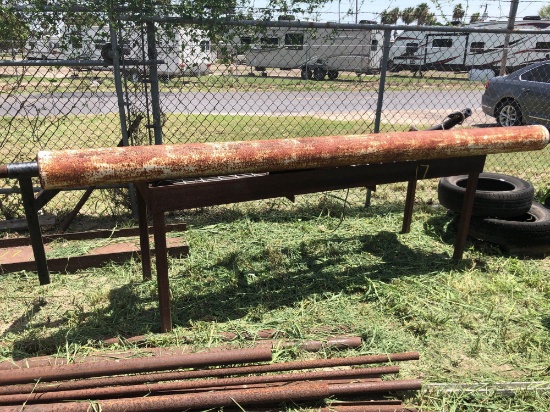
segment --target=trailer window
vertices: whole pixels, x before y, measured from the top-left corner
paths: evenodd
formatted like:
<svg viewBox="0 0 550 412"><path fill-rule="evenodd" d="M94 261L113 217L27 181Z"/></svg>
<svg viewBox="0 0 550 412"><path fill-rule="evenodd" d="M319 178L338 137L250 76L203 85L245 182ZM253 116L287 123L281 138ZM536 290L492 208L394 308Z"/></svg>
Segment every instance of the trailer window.
<svg viewBox="0 0 550 412"><path fill-rule="evenodd" d="M521 75L521 80L546 83L550 83L550 64L544 64L533 69Z"/></svg>
<svg viewBox="0 0 550 412"><path fill-rule="evenodd" d="M484 52L485 42L472 42L470 46L470 52L475 54L479 54Z"/></svg>
<svg viewBox="0 0 550 412"><path fill-rule="evenodd" d="M546 51L550 51L550 42L537 42L535 48L538 50Z"/></svg>
<svg viewBox="0 0 550 412"><path fill-rule="evenodd" d="M210 50L210 42L208 41L201 41L200 44L200 48L201 52L209 52Z"/></svg>
<svg viewBox="0 0 550 412"><path fill-rule="evenodd" d="M374 39L371 42L371 51L373 51L373 52L377 50L378 46L378 40Z"/></svg>
<svg viewBox="0 0 550 412"><path fill-rule="evenodd" d="M248 36L244 36L240 37L240 44L243 45L251 45L252 43L252 37Z"/></svg>
<svg viewBox="0 0 550 412"><path fill-rule="evenodd" d="M278 43L279 41L277 37L264 37L260 39L261 47L263 49L276 48L278 47Z"/></svg>
<svg viewBox="0 0 550 412"><path fill-rule="evenodd" d="M432 43L432 47L451 47L452 45L452 39L434 39Z"/></svg>
<svg viewBox="0 0 550 412"><path fill-rule="evenodd" d="M406 49L405 54L408 55L413 55L418 51L419 47L418 43L406 43Z"/></svg>
<svg viewBox="0 0 550 412"><path fill-rule="evenodd" d="M304 34L302 33L288 33L286 34L285 35L285 42L284 44L286 48L296 50L302 50L303 48L304 38Z"/></svg>

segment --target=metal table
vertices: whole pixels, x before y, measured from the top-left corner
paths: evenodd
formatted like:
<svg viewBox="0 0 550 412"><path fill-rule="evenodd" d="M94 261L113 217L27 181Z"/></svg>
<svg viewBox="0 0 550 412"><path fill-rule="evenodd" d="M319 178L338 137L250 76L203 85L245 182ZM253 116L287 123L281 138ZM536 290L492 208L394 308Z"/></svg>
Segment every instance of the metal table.
<svg viewBox="0 0 550 412"><path fill-rule="evenodd" d="M156 253L156 265L161 323L161 332L172 331L172 323L167 256L165 212L175 211L217 205L280 197L293 199L295 195L358 187L374 188L376 185L400 182L408 182L402 229L402 233L409 233L414 203L417 180L459 175L469 175L464 202L455 243L453 259L461 259L464 251L479 174L483 171L486 155L413 161L383 163L279 172L259 173L146 183L136 183L138 195L138 207L143 277L151 279L151 258L147 217L151 213Z"/></svg>

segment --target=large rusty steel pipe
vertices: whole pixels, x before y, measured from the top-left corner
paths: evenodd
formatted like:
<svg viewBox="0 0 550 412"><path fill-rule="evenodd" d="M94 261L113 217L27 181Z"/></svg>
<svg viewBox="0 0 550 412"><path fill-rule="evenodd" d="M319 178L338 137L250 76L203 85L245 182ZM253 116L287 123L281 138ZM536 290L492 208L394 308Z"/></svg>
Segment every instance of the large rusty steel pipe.
<svg viewBox="0 0 550 412"><path fill-rule="evenodd" d="M262 365L253 365L237 367L157 373L130 375L60 382L44 383L35 383L28 385L20 385L0 386L0 394L6 394L73 390L120 385L132 385L164 381L220 377L252 374L271 373L298 370L348 366L415 360L419 359L419 352L405 352L385 355L367 355L355 357L346 357L327 359L318 359L277 363ZM391 373L393 366L384 366L386 367L368 368L364 369L365 373L378 374Z"/></svg>
<svg viewBox="0 0 550 412"><path fill-rule="evenodd" d="M353 395L371 393L382 393L390 391L417 390L421 389L421 382L417 380L394 380L396 381L365 382L346 384L328 384L321 382L306 382L295 385L281 386L270 388L256 388L250 389L207 392L184 394L146 397L110 399L90 402L72 402L47 404L47 411L88 411L95 407L104 412L131 411L135 412L156 411L178 411L188 409L204 409L240 405L248 405L272 403L286 401L307 401L327 398L336 395ZM24 405L24 410L28 412L44 410L44 404ZM21 406L5 406L0 408L0 412L21 410Z"/></svg>
<svg viewBox="0 0 550 412"><path fill-rule="evenodd" d="M41 184L44 189L57 189L115 183L138 182L180 178L227 175L243 173L280 171L402 161L424 160L543 149L549 143L549 131L543 126L509 127L386 133L270 140L130 147L51 151L40 151L36 157Z"/></svg>
<svg viewBox="0 0 550 412"><path fill-rule="evenodd" d="M12 384L38 382L46 382L123 374L132 373L138 373L185 368L213 366L231 364L240 364L244 363L270 361L272 357L271 347L260 347L251 349L241 349L213 352L176 355L161 357L152 357L128 359L112 362L107 361L103 362L75 364L56 366L0 371L0 386Z"/></svg>
<svg viewBox="0 0 550 412"><path fill-rule="evenodd" d="M371 378L380 374L399 373L399 367L395 366L376 368L360 368L356 369L278 374L218 379L189 380L181 381L170 381L162 383L150 383L138 385L103 387L69 391L36 392L31 389L30 393L21 393L10 395L0 395L0 405L23 403L30 403L85 399L116 398L116 397L145 396L157 392L177 391L223 387L228 386L265 384L269 383L322 380L341 378L346 379L358 379Z"/></svg>

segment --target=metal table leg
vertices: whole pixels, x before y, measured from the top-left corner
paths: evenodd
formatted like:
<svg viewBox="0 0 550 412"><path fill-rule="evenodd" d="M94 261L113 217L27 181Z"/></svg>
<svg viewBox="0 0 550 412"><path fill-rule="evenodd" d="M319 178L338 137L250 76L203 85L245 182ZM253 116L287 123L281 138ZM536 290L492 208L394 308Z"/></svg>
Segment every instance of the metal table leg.
<svg viewBox="0 0 550 412"><path fill-rule="evenodd" d="M468 232L475 196L475 194L479 177L479 173L472 173L468 175L468 180L458 227L454 250L453 259L459 260L462 259L463 253L465 249L466 240Z"/></svg>
<svg viewBox="0 0 550 412"><path fill-rule="evenodd" d="M19 177L19 181L24 208L32 247L38 274L40 285L45 285L50 283L50 279L47 260L41 232L37 210L33 190L32 181L30 177Z"/></svg>

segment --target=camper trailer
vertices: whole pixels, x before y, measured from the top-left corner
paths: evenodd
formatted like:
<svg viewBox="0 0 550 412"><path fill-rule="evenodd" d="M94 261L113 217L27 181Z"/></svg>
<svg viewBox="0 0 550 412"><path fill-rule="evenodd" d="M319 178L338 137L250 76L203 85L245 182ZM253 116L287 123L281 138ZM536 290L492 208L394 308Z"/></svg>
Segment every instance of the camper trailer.
<svg viewBox="0 0 550 412"><path fill-rule="evenodd" d="M340 72L347 71L359 74L368 74L378 71L382 55L382 33L378 31L354 29L304 28L270 28L261 33L254 36L239 36L238 41L242 49L246 49L243 59L247 65L267 76L266 68L277 68L283 70L300 69L302 79L324 80L327 76L331 80L337 78Z"/></svg>
<svg viewBox="0 0 550 412"><path fill-rule="evenodd" d="M204 31L197 29L181 28L171 33L159 32L157 38L157 59L165 61L158 66L158 72L160 76L168 77L186 75L203 75L209 72L211 66L215 61L216 55L211 46L211 42Z"/></svg>
<svg viewBox="0 0 550 412"><path fill-rule="evenodd" d="M168 77L186 75L201 75L209 72L211 64L215 61L215 54L211 48L211 44L204 31L186 28L181 28L172 32L157 31L157 59L164 61L157 68L159 76ZM67 27L63 34L57 36L45 37L39 40L27 42L27 59L84 60L94 61L103 60L111 47L110 36L107 27L92 26L78 31ZM122 36L119 40L119 48L124 59L138 61L148 60L143 56L147 51L146 37L141 35L139 28L122 30ZM101 69L106 67L94 67L94 69Z"/></svg>
<svg viewBox="0 0 550 412"><path fill-rule="evenodd" d="M431 70L462 72L474 69L489 69L499 73L506 35L502 33L433 32L404 31L396 39L390 50L389 62L388 66L390 71L412 70L413 72ZM527 17L520 21L515 22L516 33L511 34L509 40L509 50L506 62L506 70L510 72L530 64L550 58L550 34L523 34L521 30L550 30L550 20L542 20L537 15L535 17ZM508 21L480 21L464 27L470 28L497 29L505 29Z"/></svg>
<svg viewBox="0 0 550 412"><path fill-rule="evenodd" d="M50 35L39 38L30 38L26 43L23 49L23 55L26 60L55 60L62 59L63 52L60 37L56 35Z"/></svg>

